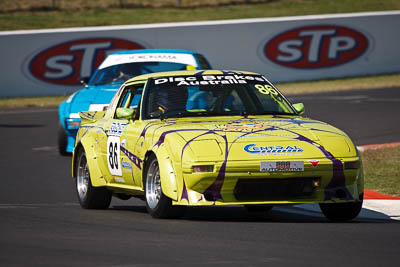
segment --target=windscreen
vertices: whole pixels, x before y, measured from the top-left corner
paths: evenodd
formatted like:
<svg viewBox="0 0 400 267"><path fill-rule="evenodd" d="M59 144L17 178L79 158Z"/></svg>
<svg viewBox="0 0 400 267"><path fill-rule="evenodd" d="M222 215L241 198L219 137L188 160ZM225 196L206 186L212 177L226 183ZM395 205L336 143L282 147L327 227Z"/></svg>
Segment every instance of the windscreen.
<svg viewBox="0 0 400 267"><path fill-rule="evenodd" d="M97 70L90 80L89 85L96 85L117 84L121 84L130 78L144 74L167 71L186 70L187 65L178 63L164 62L135 62L129 63L115 65L107 67L106 68Z"/></svg>
<svg viewBox="0 0 400 267"><path fill-rule="evenodd" d="M144 119L180 117L213 116L250 115L291 115L296 114L290 105L285 99L263 76L253 75L199 75L197 76L182 76L153 78L149 80L146 90L146 95L144 101Z"/></svg>

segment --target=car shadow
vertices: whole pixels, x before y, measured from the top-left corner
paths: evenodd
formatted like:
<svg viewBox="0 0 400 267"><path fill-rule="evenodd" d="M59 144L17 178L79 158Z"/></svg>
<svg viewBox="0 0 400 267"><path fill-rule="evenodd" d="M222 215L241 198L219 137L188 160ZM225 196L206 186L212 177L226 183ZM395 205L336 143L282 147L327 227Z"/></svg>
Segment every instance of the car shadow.
<svg viewBox="0 0 400 267"><path fill-rule="evenodd" d="M129 211L139 213L147 213L146 207L144 206L139 206L117 205L113 205L113 206L108 209L110 209L120 211Z"/></svg>
<svg viewBox="0 0 400 267"><path fill-rule="evenodd" d="M325 217L319 208L319 204L301 204L303 205L289 206L276 206L271 210L267 212L256 212L258 213L249 212L243 207L189 207L182 219L201 221L225 221L248 222L286 222L290 223L294 222L309 223L333 223ZM385 214L375 211L363 208L359 215L353 220L345 223L396 223L400 221L394 220Z"/></svg>
<svg viewBox="0 0 400 267"><path fill-rule="evenodd" d="M283 223L336 223L334 222L328 221L320 210L318 204L301 204L303 205L289 206L276 206L271 210L267 212L249 212L242 206L217 206L187 207L183 216L176 220L215 222L249 222L272 223L278 222ZM354 220L344 223L398 223L399 221L395 220L383 213L363 208L358 216ZM118 204L113 206L109 209L120 211L127 211L144 214L147 213L145 205L122 205Z"/></svg>

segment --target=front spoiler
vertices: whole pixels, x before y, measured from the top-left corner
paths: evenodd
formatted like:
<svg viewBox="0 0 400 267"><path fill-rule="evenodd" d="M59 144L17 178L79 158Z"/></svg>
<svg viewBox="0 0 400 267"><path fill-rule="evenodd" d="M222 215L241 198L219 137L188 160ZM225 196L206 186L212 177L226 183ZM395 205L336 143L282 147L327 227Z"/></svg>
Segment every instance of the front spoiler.
<svg viewBox="0 0 400 267"><path fill-rule="evenodd" d="M359 192L357 184L348 185L345 187L351 194L351 198L334 198L327 200L324 199L324 189L322 188L318 190L312 195L306 198L291 199L285 200L276 200L254 201L236 201L233 196L233 192L228 192L222 193L222 198L214 201L206 200L204 195L192 190L186 190L186 194L182 194L182 197L177 201L173 201L172 205L197 206L211 206L242 205L289 205L305 204L316 203L341 203L356 202L360 201L360 196L363 192Z"/></svg>

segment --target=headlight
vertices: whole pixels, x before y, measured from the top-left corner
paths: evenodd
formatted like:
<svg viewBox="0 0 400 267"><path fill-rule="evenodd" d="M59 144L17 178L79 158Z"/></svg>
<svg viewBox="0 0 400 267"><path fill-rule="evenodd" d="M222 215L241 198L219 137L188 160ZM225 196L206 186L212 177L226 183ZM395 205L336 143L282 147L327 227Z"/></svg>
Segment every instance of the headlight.
<svg viewBox="0 0 400 267"><path fill-rule="evenodd" d="M197 166L193 166L193 172L196 173L213 172L213 165L201 165Z"/></svg>
<svg viewBox="0 0 400 267"><path fill-rule="evenodd" d="M79 119L71 119L71 118L66 120L67 129L78 129L80 126L81 120Z"/></svg>

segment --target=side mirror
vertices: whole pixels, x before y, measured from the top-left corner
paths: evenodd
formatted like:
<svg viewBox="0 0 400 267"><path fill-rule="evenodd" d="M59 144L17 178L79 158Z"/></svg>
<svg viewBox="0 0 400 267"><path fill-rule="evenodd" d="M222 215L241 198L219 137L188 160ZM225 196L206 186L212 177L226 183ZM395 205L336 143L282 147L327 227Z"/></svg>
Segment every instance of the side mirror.
<svg viewBox="0 0 400 267"><path fill-rule="evenodd" d="M305 112L305 108L303 103L295 103L297 104L293 104L293 106L299 115L303 114Z"/></svg>
<svg viewBox="0 0 400 267"><path fill-rule="evenodd" d="M84 87L88 87L88 82L89 84L90 77L81 77L79 81L81 85L82 84Z"/></svg>
<svg viewBox="0 0 400 267"><path fill-rule="evenodd" d="M123 108L117 108L116 113L116 117L120 119L130 119L134 118L134 117L136 113L135 109Z"/></svg>
<svg viewBox="0 0 400 267"><path fill-rule="evenodd" d="M186 65L186 70L196 70L196 67L191 65Z"/></svg>

